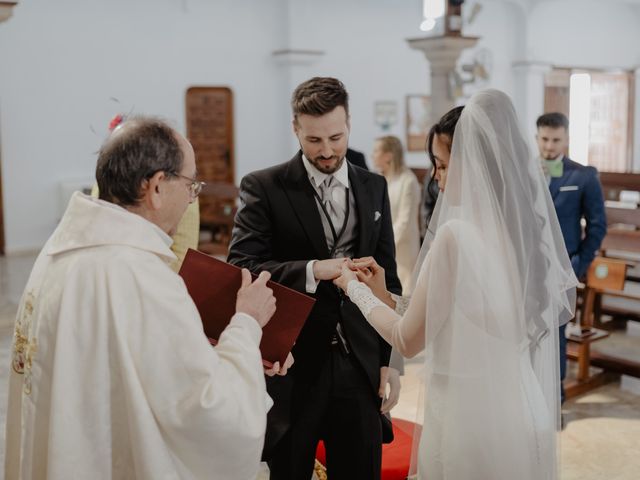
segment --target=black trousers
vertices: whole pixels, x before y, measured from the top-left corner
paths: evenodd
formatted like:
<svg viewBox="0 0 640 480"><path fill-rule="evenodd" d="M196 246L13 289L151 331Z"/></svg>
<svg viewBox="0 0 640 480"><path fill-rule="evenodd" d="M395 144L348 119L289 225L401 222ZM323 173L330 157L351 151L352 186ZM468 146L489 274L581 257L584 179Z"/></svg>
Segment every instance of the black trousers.
<svg viewBox="0 0 640 480"><path fill-rule="evenodd" d="M379 480L381 469L381 451L382 441L379 405L363 370L352 355L345 355L338 347L332 347L331 353L316 384L312 388L294 387L294 417L292 425L278 445L269 464L271 480L309 480L313 472L317 443L322 439L325 443L327 475L332 480Z"/></svg>
<svg viewBox="0 0 640 480"><path fill-rule="evenodd" d="M567 358L567 349L566 328L566 324L559 327L559 352L560 374L560 381L561 401L561 405L565 400L565 392L563 382L566 376Z"/></svg>

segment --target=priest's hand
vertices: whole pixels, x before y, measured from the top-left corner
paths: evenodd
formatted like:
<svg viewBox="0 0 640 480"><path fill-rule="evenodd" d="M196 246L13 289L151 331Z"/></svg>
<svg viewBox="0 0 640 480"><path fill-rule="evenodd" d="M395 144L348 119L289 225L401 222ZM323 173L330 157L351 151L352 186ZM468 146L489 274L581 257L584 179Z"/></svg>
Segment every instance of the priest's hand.
<svg viewBox="0 0 640 480"><path fill-rule="evenodd" d="M283 366L281 368L279 362L275 362L270 369L264 368L264 372L266 375L271 377L275 375L283 376L287 374L288 370L294 363L294 358L290 352L287 357Z"/></svg>
<svg viewBox="0 0 640 480"><path fill-rule="evenodd" d="M397 369L390 367L381 367L380 386L378 393L383 400L381 408L381 412L385 414L387 413L398 403L401 386L399 376L399 372ZM389 393L386 397L386 388L387 382L389 385Z"/></svg>
<svg viewBox="0 0 640 480"><path fill-rule="evenodd" d="M313 265L313 272L315 280L333 280L340 276L343 264L350 260L346 258L335 258L337 259L316 260Z"/></svg>
<svg viewBox="0 0 640 480"><path fill-rule="evenodd" d="M250 272L246 269L242 269L242 283L237 295L236 306L236 312L246 313L252 317L263 327L269 322L276 310L276 300L271 289L265 285L271 276L269 272L263 271L253 283Z"/></svg>

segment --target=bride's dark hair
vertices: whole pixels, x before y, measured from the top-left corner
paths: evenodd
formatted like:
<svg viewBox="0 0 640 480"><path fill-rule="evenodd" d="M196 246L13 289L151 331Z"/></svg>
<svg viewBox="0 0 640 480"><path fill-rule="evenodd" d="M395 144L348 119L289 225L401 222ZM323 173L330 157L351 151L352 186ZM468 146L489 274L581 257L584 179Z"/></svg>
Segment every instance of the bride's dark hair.
<svg viewBox="0 0 640 480"><path fill-rule="evenodd" d="M441 117L441 118L437 123L432 126L428 134L426 144L426 149L433 167L431 178L433 180L435 173L436 165L433 150L433 142L436 134L439 135L445 135L448 139L448 146L450 151L455 128L462 112L464 106L460 106L454 108Z"/></svg>
<svg viewBox="0 0 640 480"><path fill-rule="evenodd" d="M436 135L442 135L446 138L449 151L451 151L451 147L455 128L462 112L464 106L460 106L454 108L445 114L437 123L433 125L428 133L426 144L426 151L429 156L432 165L432 169L426 191L431 200L430 204L435 204L439 190L433 188L435 184L436 163L433 151L433 142ZM428 223L430 218L426 218Z"/></svg>

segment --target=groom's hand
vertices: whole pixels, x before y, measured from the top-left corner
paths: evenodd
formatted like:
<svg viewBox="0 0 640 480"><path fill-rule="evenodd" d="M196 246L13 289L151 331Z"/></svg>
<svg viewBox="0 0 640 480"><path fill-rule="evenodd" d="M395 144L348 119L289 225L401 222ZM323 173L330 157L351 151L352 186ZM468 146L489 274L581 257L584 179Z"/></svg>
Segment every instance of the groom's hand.
<svg viewBox="0 0 640 480"><path fill-rule="evenodd" d="M338 258L334 259L320 260L314 262L313 267L313 273L316 280L333 280L341 275L342 271L342 266L349 260L346 258Z"/></svg>
<svg viewBox="0 0 640 480"><path fill-rule="evenodd" d="M351 280L358 280L356 273L352 268L353 264L349 259L348 261L343 263L341 269L341 275L332 281L332 282L347 294L347 286Z"/></svg>
<svg viewBox="0 0 640 480"><path fill-rule="evenodd" d="M401 386L399 376L399 372L397 369L389 367L381 367L379 395L383 400L381 408L381 412L384 414L388 413L398 402ZM385 398L387 382L389 385L389 395Z"/></svg>

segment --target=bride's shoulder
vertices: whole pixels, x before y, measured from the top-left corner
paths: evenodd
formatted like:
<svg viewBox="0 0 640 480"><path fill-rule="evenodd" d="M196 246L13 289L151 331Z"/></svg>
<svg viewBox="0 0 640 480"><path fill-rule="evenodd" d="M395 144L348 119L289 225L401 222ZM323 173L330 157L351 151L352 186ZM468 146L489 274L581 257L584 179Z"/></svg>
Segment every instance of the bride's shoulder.
<svg viewBox="0 0 640 480"><path fill-rule="evenodd" d="M480 233L476 227L470 223L466 221L458 219L450 219L441 225L438 230L435 239L437 241L448 244L455 243L460 243L461 241L480 237Z"/></svg>

